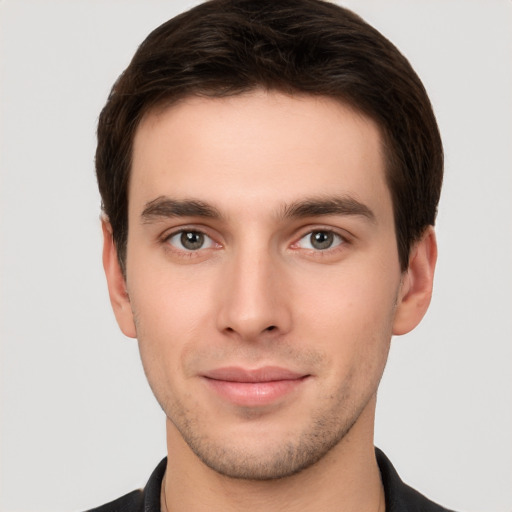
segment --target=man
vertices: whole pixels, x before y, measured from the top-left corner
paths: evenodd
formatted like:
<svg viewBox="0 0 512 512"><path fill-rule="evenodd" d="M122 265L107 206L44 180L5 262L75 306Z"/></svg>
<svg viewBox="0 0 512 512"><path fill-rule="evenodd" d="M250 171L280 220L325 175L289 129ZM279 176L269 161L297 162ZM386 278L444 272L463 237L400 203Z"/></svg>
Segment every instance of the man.
<svg viewBox="0 0 512 512"><path fill-rule="evenodd" d="M429 305L437 250L433 228L442 180L442 146L434 115L422 84L404 57L385 38L350 11L316 0L212 0L169 21L149 35L115 85L99 120L96 167L103 202L104 264L113 309L123 334L138 339L143 365L151 387L167 417L168 458L159 465L143 491L136 491L96 510L281 510L436 511L445 510L402 483L385 455L373 447L373 430L377 388L386 362L391 336L407 333L420 322Z"/></svg>

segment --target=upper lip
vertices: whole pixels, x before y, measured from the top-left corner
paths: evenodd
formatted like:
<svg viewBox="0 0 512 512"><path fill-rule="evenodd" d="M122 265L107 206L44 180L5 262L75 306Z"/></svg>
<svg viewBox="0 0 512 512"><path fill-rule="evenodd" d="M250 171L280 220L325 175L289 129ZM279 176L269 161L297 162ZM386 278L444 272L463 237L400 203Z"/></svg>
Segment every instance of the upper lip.
<svg viewBox="0 0 512 512"><path fill-rule="evenodd" d="M254 369L250 369L232 366L233 367L226 367L210 370L204 373L203 376L210 379L223 381L248 383L267 382L289 380L296 380L308 376L308 374L296 372L285 368L274 366L267 366Z"/></svg>

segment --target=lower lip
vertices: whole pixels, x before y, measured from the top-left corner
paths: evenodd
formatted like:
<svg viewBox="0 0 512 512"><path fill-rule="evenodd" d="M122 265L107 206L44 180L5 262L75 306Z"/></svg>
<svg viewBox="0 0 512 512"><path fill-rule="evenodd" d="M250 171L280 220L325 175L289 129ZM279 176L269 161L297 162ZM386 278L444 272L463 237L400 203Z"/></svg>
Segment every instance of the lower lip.
<svg viewBox="0 0 512 512"><path fill-rule="evenodd" d="M208 385L218 394L232 403L236 405L249 407L267 405L278 400L295 391L308 378L306 377L296 379L261 382L238 382L217 380L209 378L205 379Z"/></svg>

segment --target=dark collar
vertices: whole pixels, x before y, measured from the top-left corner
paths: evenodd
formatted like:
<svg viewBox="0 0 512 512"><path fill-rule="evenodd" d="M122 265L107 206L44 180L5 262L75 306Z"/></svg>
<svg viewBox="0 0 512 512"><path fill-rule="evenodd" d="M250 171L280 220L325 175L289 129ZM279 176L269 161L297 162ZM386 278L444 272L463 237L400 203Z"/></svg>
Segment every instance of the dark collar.
<svg viewBox="0 0 512 512"><path fill-rule="evenodd" d="M387 457L380 449L375 448L376 456L385 493L386 512L450 512L449 510L438 505L428 499L420 493L404 483Z"/></svg>
<svg viewBox="0 0 512 512"><path fill-rule="evenodd" d="M396 471L389 460L382 451L376 448L376 456L380 471L385 493L386 512L451 512L446 509L434 503L415 490L403 483ZM165 473L167 458L164 458L153 472L144 490L134 491L113 502L88 512L160 512L160 497L162 481Z"/></svg>

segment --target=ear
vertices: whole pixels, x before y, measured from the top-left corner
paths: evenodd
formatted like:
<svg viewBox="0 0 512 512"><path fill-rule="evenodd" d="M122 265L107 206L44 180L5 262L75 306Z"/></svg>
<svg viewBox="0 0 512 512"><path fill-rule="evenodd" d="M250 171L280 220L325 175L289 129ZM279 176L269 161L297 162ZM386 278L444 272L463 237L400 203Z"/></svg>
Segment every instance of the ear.
<svg viewBox="0 0 512 512"><path fill-rule="evenodd" d="M429 225L422 237L413 247L410 256L408 269L403 273L393 326L393 335L399 335L406 334L417 326L427 311L431 299L435 266L437 258L437 243L433 227Z"/></svg>
<svg viewBox="0 0 512 512"><path fill-rule="evenodd" d="M110 299L115 316L121 330L127 337L136 338L136 332L134 320L129 297L126 286L126 282L120 266L117 254L117 250L113 241L112 228L108 220L102 219L103 243L103 265L106 276Z"/></svg>

